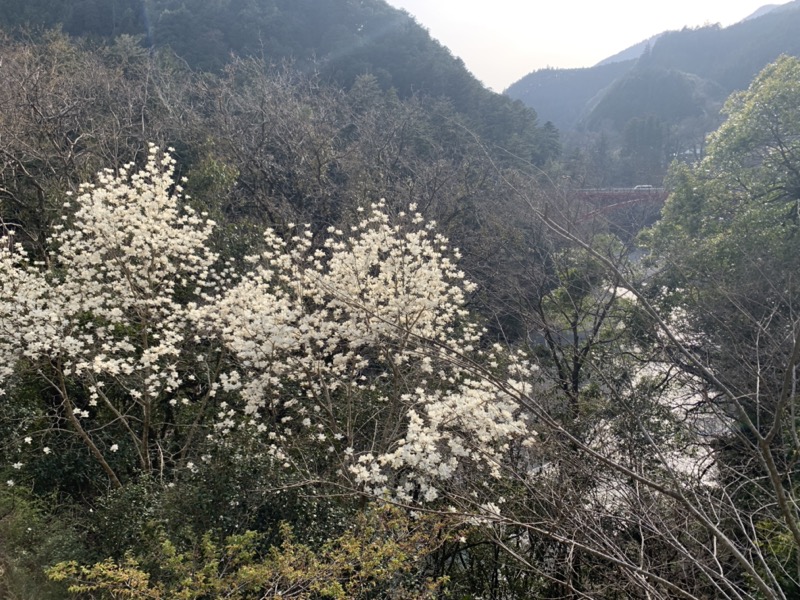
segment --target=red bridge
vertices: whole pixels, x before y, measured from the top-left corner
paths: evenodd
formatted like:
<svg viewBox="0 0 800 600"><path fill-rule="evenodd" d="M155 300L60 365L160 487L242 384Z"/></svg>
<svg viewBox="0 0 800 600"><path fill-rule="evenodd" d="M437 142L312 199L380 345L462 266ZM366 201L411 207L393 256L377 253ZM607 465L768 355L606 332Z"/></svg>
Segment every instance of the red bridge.
<svg viewBox="0 0 800 600"><path fill-rule="evenodd" d="M658 217L668 195L666 188L640 185L630 188L607 188L581 189L573 191L573 197L583 205L584 213L578 217L578 222L584 222L599 218L613 224L621 230L631 234L638 232L642 227L652 224Z"/></svg>

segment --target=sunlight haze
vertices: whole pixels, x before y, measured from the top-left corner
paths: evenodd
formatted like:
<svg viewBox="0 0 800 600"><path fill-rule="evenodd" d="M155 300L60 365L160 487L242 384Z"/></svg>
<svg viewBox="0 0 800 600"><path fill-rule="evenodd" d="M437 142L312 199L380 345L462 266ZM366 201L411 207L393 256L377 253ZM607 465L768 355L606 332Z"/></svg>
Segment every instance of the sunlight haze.
<svg viewBox="0 0 800 600"><path fill-rule="evenodd" d="M783 0L772 2L768 0L680 0L645 2L638 0L610 0L604 3L581 1L537 2L509 0L387 0L390 5L406 10L439 41L464 61L468 69L487 86L500 92L531 71L547 67L573 68L590 66L635 44L663 31L716 23L727 26L746 18L762 6L769 4L784 4Z"/></svg>

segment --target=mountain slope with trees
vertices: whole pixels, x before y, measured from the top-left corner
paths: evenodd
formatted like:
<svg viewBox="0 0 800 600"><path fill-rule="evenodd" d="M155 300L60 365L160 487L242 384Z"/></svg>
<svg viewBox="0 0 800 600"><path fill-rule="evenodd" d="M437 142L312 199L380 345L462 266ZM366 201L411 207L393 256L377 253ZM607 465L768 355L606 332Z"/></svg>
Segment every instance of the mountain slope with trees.
<svg viewBox="0 0 800 600"><path fill-rule="evenodd" d="M759 70L782 54L800 55L800 43L794 33L800 23L800 7L795 1L761 15L724 28L712 26L664 32L648 46L637 62L627 62L605 87L613 81L636 75L636 71L654 68L673 70L693 75L709 81L709 85L720 88L724 98L714 98L718 103L733 91L744 89ZM595 103L585 102L579 115L571 109L563 114L550 111L558 107L557 99L568 104L577 87L586 88L589 100L601 89L593 82L606 76L608 66L602 62L597 66L584 69L547 69L533 72L511 85L505 93L540 112L543 118L553 121L566 130L574 129L582 124L586 118L591 119ZM583 81L577 84L566 78L567 87L562 87L561 71L566 75L578 71Z"/></svg>
<svg viewBox="0 0 800 600"><path fill-rule="evenodd" d="M484 88L467 70L462 62L436 41L412 17L380 0L222 0L214 2L203 0L84 0L80 2L1 0L0 5L0 27L61 26L67 34L105 41L123 34L136 36L143 48L168 48L195 70L220 72L234 56L259 58L270 64L291 63L296 70L318 73L322 79L349 89L360 75L372 74L383 90L393 89L402 99L417 94L450 100L455 111L467 118L464 124L488 142L502 147L514 155L542 166L559 148L554 131L540 128L535 111Z"/></svg>
<svg viewBox="0 0 800 600"><path fill-rule="evenodd" d="M587 105L601 96L605 89L631 69L635 61L628 59L590 68L564 69L551 68L538 71L513 84L504 92L509 96L535 106L539 114L548 115L547 119L560 129L572 130L585 114Z"/></svg>
<svg viewBox="0 0 800 600"><path fill-rule="evenodd" d="M403 95L366 69L347 86L313 68L313 61L279 64L257 57L231 57L220 71L193 68L169 47L151 48L128 32L112 38L70 36L53 30L12 31L1 36L3 63L0 72L0 243L4 269L0 351L4 357L1 377L9 383L0 407L3 484L0 502L0 596L66 598L68 586L47 581L41 567L66 559L86 563L137 557L121 580L147 577L155 564L166 567L153 587L164 590L218 560L241 563L280 547L285 550L262 564L265 583L293 577L319 596L357 587L356 598L389 588L399 597L426 597L447 568L446 553L428 563L416 561L458 541L436 525L421 530L404 515L391 528L409 526L411 545L369 546L384 517L368 522L357 541L346 531L364 506L358 488L316 474L316 485L278 460L267 430L255 446L240 446L241 423L216 441L222 411L234 409L215 370L239 351L205 344L199 330L189 335L184 310L205 294L199 275L212 260L216 281L232 283L267 249L264 229L287 241L297 229L323 254L332 231L349 232L363 220L359 210L381 203L387 219L408 221L410 236L427 236L417 219L432 222L461 249L461 261L442 255L442 267L456 283L464 269L475 282L461 298L498 333L510 309L516 265L503 266L503 259L531 242L530 228L519 229L522 190L535 189L540 170L527 159L553 156L554 132L538 126L531 111L480 88L484 114L460 114L449 97L414 89ZM381 354L392 362L392 343L352 363L354 377L375 377L375 389L352 387L352 426L325 433L328 443L313 450L301 442L297 456L334 475L352 440L377 450L369 419L374 407L404 430L405 383L387 384L376 369ZM379 247L365 275L377 275L392 251L421 260L443 252L444 240L433 235L425 248ZM85 348L45 375L65 378L61 392L26 376L28 363L64 359L79 347ZM65 318L52 335L21 325L47 305ZM304 435L306 413L290 416L291 391L268 419ZM462 583L478 593L492 584L482 578L484 541ZM346 557L355 557L362 542L370 562L363 570L367 582L353 577ZM437 283L419 276L420 306L436 305ZM161 180L152 154L177 160L175 177ZM480 123L518 144L505 149L479 135ZM88 347L99 350L97 365L109 358L110 371L85 371ZM331 381L334 412L348 411L339 383ZM394 285L384 279L375 287L392 307ZM212 371L200 376L190 365L203 355ZM396 440L392 425L383 432L387 451ZM388 365L403 382L409 365ZM452 326L465 333L463 307ZM187 589L211 591L197 581ZM550 145L531 144L543 134ZM413 314L403 322L428 322ZM298 307L315 299L297 296ZM321 309L340 314L342 306ZM257 536L236 537L247 529ZM40 260L55 268L43 272ZM416 274L394 278L416 281ZM157 226L173 227L166 236Z"/></svg>
<svg viewBox="0 0 800 600"><path fill-rule="evenodd" d="M585 69L535 71L510 86L505 94L522 101L559 126L569 147L567 151L584 164L605 165L606 180L617 186L660 185L671 160L693 160L702 155L705 136L721 123L719 112L726 97L733 92L746 88L757 72L783 54L800 56L800 42L795 34L800 26L800 4L792 2L725 28L711 26L666 32L658 36L635 61L604 63ZM657 126L648 128L654 135L644 138L637 133L643 121L652 121ZM648 166L627 164L628 158L645 155ZM588 186L606 185L595 178Z"/></svg>

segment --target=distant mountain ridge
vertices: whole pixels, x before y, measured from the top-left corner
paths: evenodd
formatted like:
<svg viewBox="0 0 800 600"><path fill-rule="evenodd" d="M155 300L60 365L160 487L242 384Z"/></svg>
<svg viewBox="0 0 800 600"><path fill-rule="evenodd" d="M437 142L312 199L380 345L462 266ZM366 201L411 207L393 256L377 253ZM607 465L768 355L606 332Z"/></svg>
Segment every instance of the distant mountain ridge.
<svg viewBox="0 0 800 600"><path fill-rule="evenodd" d="M662 32L625 49L597 63L595 67L613 63L638 59L643 54L656 42L658 38L662 36L664 32Z"/></svg>
<svg viewBox="0 0 800 600"><path fill-rule="evenodd" d="M535 110L541 119L552 122L558 129L565 130L574 129L593 99L616 80L629 71L635 65L635 60L615 61L587 68L567 69L550 68L537 71L514 84L504 93L510 97L519 100L529 106L536 106Z"/></svg>
<svg viewBox="0 0 800 600"><path fill-rule="evenodd" d="M744 18L742 21L751 20L749 19L757 18L766 14L782 5L770 4L769 5L765 5L759 8L750 15Z"/></svg>
<svg viewBox="0 0 800 600"><path fill-rule="evenodd" d="M543 121L550 121L562 131L576 130L603 121L603 115L592 114L599 107L608 106L610 102L602 102L602 96L620 96L625 78L638 77L638 70L654 68L679 71L708 81L702 87L706 90L714 90L714 97L695 98L699 111L707 110L709 104L719 102L734 90L743 89L761 68L782 54L800 55L800 0L781 5L765 5L738 23L725 28L718 25L663 32L603 60L593 67L581 69L544 69L532 72L510 86L504 93L534 109Z"/></svg>
<svg viewBox="0 0 800 600"><path fill-rule="evenodd" d="M741 22L757 18L774 11L792 10L800 7L800 0L793 0L783 4L771 4L765 5L759 8L750 15L744 18Z"/></svg>
<svg viewBox="0 0 800 600"><path fill-rule="evenodd" d="M574 168L570 176L578 187L661 185L670 163L676 159L694 161L703 156L707 135L722 123L721 107L732 92L745 89L762 69L783 54L800 57L800 0L782 5L766 5L740 22L725 28L715 25L664 32L608 58L595 66L583 69L546 69L533 72L509 87L505 93L534 109L542 120L552 122L565 142L564 155L569 157Z"/></svg>

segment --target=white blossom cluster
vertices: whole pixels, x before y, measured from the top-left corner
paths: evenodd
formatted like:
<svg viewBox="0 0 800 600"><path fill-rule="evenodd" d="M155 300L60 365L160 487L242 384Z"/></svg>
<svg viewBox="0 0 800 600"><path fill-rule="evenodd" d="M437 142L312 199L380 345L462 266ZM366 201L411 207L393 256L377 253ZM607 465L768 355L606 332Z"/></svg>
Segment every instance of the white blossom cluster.
<svg viewBox="0 0 800 600"><path fill-rule="evenodd" d="M442 487L465 469L476 470L484 477L499 479L503 476L502 467L511 440L521 440L525 443L531 443L535 436L524 414L519 413L518 404L512 395L500 393L496 385L489 380L466 376L456 388L445 392L429 391L418 388L412 396L408 413L409 422L405 435L399 439L394 449L376 456L370 453L363 454L351 469L356 480L377 495L392 495L405 502L417 500L432 501L438 498ZM392 487L387 487L390 478L384 472L387 466L390 472L403 472L403 477ZM529 393L528 385L508 381L514 395ZM524 370L530 375L531 369L518 363L517 372Z"/></svg>
<svg viewBox="0 0 800 600"><path fill-rule="evenodd" d="M173 181L174 159L151 144L146 165L138 172L129 164L115 174L108 170L99 174L97 184L84 184L75 200L75 212L68 217L72 202L64 202L65 217L48 243L52 249L47 266L30 260L19 243L0 250L0 390L21 359L48 362L63 377L76 377L84 381L90 395L89 407L97 405L99 399L112 406L113 402L103 391L109 382L124 390L129 401L144 406L175 391L182 382L178 365L185 339L195 328L180 296L204 296L213 286L212 265L218 257L208 249L208 239L215 223L182 204L181 187ZM67 409L80 418L89 418L89 409L72 406L68 397L62 397ZM65 395L65 388L56 381L50 382Z"/></svg>
<svg viewBox="0 0 800 600"><path fill-rule="evenodd" d="M39 267L31 264L23 250L18 246L13 253L10 248L0 247L0 396L4 393L3 383L13 374L18 360L24 355L35 358L43 353L47 353L62 343L62 329L63 299L59 294L55 294L41 273Z"/></svg>
<svg viewBox="0 0 800 600"><path fill-rule="evenodd" d="M445 239L425 228L406 233L388 223L388 216L375 204L373 213L354 228L351 238L332 228L322 249L313 249L311 232L307 227L287 243L270 229L264 234L268 249L261 256L250 259L259 264L255 270L242 278L242 282L218 301L195 312L198 321L216 324L228 347L233 350L249 374L242 392L247 402L247 413L252 413L264 405L281 376L287 376L321 392L320 379L330 391L347 384L350 376L369 365L359 349L384 349L391 345L392 362L399 366L418 356L421 342L450 344L457 321L466 317L464 276L443 253ZM465 338L474 341L478 334L467 325Z"/></svg>
<svg viewBox="0 0 800 600"><path fill-rule="evenodd" d="M235 279L213 269L218 256L208 249L214 222L184 204L171 155L151 146L145 168L101 172L95 185L83 185L71 215L51 238L48 264L35 264L18 243L0 251L0 391L21 362L42 365L62 398L64 412L97 455L102 454L81 425L104 406L106 417L124 425L145 469L149 464L148 422L159 408L188 403L178 390L201 373L188 365L204 362L196 343L207 345L216 356L231 355L235 364L207 370L204 397L226 396L217 406L216 427L223 434L237 428L266 437L270 455L287 469L305 460L292 449L313 445L345 466L344 474L373 493L431 501L440 496L442 485L471 470L497 477L512 439L530 439L530 427L512 396L527 393L533 366L499 348L480 350L481 331L469 322L466 302L471 289L445 239L414 210L391 220L383 203L374 204L347 233L331 227L323 241L315 240L311 228L290 226L290 240L268 229L263 254L249 258L253 270ZM71 400L65 380L80 381L89 402ZM109 440L102 449L110 456L122 447Z"/></svg>
<svg viewBox="0 0 800 600"><path fill-rule="evenodd" d="M279 431L271 433L280 445L292 434L291 421L297 422L318 442L342 441L353 479L375 493L436 499L439 483L452 478L459 468L471 463L498 475L503 452L511 438L528 436L528 427L511 398L489 380L470 376L473 370L463 357L475 353L481 332L467 322L466 293L472 288L447 253L447 240L435 232L433 224L423 225L420 214L407 215L407 225L392 224L382 204L378 204L347 234L332 227L325 242L315 247L308 227L286 242L270 230L264 234L268 250L253 260L257 267L218 302L198 311L198 320L215 325L225 344L239 359L244 374L236 374L227 384L241 391L249 418L265 412L281 415ZM376 454L367 449L353 448L352 422L344 423L340 404L354 403L392 404L401 408L404 433ZM530 374L530 366L517 360L514 370ZM389 475L403 470L402 482ZM522 392L523 385L509 382L511 388ZM286 389L298 390L295 396L287 396ZM388 391L381 380L390 380ZM414 391L397 393L401 387ZM397 485L387 487L391 478Z"/></svg>

